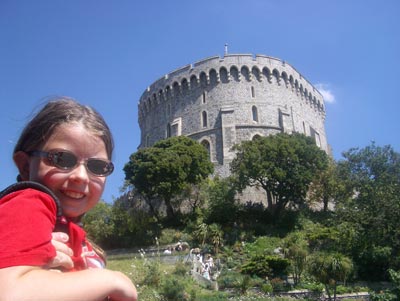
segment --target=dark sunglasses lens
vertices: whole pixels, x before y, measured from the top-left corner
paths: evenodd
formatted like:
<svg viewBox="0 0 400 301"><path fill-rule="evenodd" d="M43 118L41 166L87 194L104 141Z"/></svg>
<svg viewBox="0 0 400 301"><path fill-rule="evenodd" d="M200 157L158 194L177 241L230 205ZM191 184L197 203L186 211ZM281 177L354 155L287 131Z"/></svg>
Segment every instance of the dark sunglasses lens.
<svg viewBox="0 0 400 301"><path fill-rule="evenodd" d="M51 153L51 160L53 163L55 165L60 168L65 169L70 169L76 166L77 162L77 158L73 154L68 152L64 152L60 151L60 152Z"/></svg>
<svg viewBox="0 0 400 301"><path fill-rule="evenodd" d="M111 174L114 168L112 163L110 162L99 159L89 159L87 162L87 167L89 171L95 175L101 176L105 176Z"/></svg>

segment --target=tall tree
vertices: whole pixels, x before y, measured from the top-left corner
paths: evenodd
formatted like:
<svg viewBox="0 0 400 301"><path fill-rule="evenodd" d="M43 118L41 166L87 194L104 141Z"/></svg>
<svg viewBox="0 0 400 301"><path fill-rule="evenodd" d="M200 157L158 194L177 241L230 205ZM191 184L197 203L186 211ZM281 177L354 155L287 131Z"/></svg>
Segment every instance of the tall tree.
<svg viewBox="0 0 400 301"><path fill-rule="evenodd" d="M280 211L288 205L300 206L305 204L305 200L309 185L316 175L327 167L328 157L326 153L317 147L313 139L304 135L295 133L291 135L283 133L280 134L257 138L251 141L245 141L235 147L237 154L236 158L231 162L231 171L237 177L239 191L248 186L259 186L263 188L267 195L268 208L275 216L279 215Z"/></svg>
<svg viewBox="0 0 400 301"><path fill-rule="evenodd" d="M176 215L172 201L173 198L183 192L187 185L199 183L210 175L213 171L213 166L209 159L207 150L199 143L185 136L179 136L166 139L158 142L151 147L140 150L130 156L130 161L124 166L125 178L128 182L134 186L136 190L147 198L161 198L165 203L168 218L172 218Z"/></svg>
<svg viewBox="0 0 400 301"><path fill-rule="evenodd" d="M349 195L349 191L346 191L345 186L339 176L337 171L336 162L331 158L329 158L329 163L326 169L316 176L318 177L312 180L308 193L308 199L311 205L318 204L322 204L324 212L326 212L330 209L334 208L335 201Z"/></svg>
<svg viewBox="0 0 400 301"><path fill-rule="evenodd" d="M364 278L380 280L388 277L387 268L400 269L400 263L398 256L400 252L400 154L394 151L391 146L380 147L374 143L362 149L356 148L351 149L343 154L344 159L338 162L338 169L343 182L347 186L347 190L352 192L348 198L338 199L336 209L336 221L352 226L356 234L353 243L353 254L354 260L361 269L358 273Z"/></svg>

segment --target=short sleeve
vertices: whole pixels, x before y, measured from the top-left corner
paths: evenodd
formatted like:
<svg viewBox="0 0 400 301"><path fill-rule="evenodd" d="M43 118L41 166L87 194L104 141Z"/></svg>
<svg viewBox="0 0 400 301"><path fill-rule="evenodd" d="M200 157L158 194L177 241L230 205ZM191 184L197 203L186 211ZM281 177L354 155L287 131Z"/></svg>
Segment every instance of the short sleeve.
<svg viewBox="0 0 400 301"><path fill-rule="evenodd" d="M0 268L25 265L32 266L45 266L56 254L55 250L51 243L51 236L56 220L56 205L54 201L48 194L32 189L25 189L20 191L14 192L4 197L0 201Z"/></svg>

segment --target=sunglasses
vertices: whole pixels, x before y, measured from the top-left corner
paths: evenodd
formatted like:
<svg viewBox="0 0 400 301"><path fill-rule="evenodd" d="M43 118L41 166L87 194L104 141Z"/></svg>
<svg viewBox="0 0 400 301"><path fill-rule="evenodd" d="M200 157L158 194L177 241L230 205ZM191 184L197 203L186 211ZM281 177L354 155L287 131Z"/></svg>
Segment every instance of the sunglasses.
<svg viewBox="0 0 400 301"><path fill-rule="evenodd" d="M29 155L43 158L47 159L49 164L63 170L71 170L77 167L80 163L76 155L71 152L64 150L52 150L47 152L43 151L32 151L28 153ZM104 177L109 175L113 172L114 166L112 162L108 160L104 159L94 158L88 158L84 160L84 164L86 168L92 175L97 176Z"/></svg>

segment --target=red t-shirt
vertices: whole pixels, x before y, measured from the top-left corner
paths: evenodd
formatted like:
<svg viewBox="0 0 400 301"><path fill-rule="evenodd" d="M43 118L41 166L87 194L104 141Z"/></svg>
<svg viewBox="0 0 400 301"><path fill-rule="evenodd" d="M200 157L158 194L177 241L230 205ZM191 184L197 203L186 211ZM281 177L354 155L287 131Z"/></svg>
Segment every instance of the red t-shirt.
<svg viewBox="0 0 400 301"><path fill-rule="evenodd" d="M8 194L0 200L0 268L15 266L45 266L50 260L56 256L56 252L51 242L53 230L56 223L56 205L53 199L47 194L34 189L29 188ZM69 240L68 244L75 254L72 258L74 265L74 270L80 270L88 268L100 267L104 267L104 261L94 253L90 244L86 239L86 233L82 228L72 222L67 222Z"/></svg>

